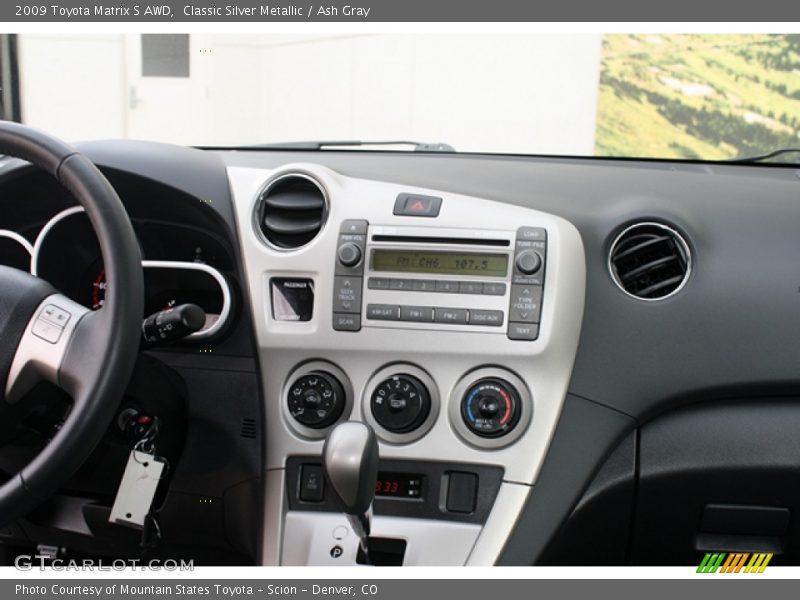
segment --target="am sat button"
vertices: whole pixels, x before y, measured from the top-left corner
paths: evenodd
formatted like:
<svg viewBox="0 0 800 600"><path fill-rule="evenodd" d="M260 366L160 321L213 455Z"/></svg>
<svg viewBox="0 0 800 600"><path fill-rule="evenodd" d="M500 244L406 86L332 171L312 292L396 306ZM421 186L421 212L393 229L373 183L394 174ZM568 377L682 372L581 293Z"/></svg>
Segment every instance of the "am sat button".
<svg viewBox="0 0 800 600"><path fill-rule="evenodd" d="M401 216L437 217L441 208L442 199L438 197L427 196L415 194L399 194L395 202L393 214Z"/></svg>

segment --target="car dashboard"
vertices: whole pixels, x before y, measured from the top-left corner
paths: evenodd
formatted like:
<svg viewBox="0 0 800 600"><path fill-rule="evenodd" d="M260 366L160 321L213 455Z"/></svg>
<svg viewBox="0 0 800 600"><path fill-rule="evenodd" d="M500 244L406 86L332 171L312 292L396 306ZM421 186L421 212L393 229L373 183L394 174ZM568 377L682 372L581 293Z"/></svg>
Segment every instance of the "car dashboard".
<svg viewBox="0 0 800 600"><path fill-rule="evenodd" d="M160 494L164 551L197 556L211 564L350 565L359 563L358 539L333 501L320 459L326 436L338 424L350 420L368 423L377 436L380 456L372 535L383 542L385 565L561 564L688 564L702 551L764 543L788 564L800 557L794 520L777 528L762 509L797 511L800 499L786 490L797 480L798 358L800 279L797 272L800 170L788 167L659 161L355 151L281 151L189 148L135 141L105 141L78 146L107 176L125 204L139 241L145 278L145 316L187 302L203 307L207 322L198 332L169 346L147 348L125 398L164 404L167 443L174 469ZM0 256L5 264L30 270L85 307L102 311L105 283L100 255L88 220L67 193L18 160L0 164ZM56 498L3 533L5 544L55 543L86 553L136 553L137 536L106 522L126 443L112 423L106 445ZM164 368L170 372L158 394L147 387ZM746 531L726 517L732 511L749 524ZM16 457L0 458L3 470Z"/></svg>

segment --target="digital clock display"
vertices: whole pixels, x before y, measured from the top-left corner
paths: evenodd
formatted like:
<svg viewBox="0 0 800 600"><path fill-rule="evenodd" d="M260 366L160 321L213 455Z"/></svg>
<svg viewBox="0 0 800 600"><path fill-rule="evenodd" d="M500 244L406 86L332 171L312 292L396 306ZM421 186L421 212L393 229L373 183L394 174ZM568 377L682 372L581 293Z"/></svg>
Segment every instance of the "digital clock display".
<svg viewBox="0 0 800 600"><path fill-rule="evenodd" d="M380 472L376 483L375 490L376 496L385 497L417 499L422 497L423 483L423 476L417 474L395 473L390 473Z"/></svg>
<svg viewBox="0 0 800 600"><path fill-rule="evenodd" d="M377 271L386 271L475 276L484 277L506 277L508 265L508 255L504 254L429 252L381 249L375 249L372 253L372 270Z"/></svg>

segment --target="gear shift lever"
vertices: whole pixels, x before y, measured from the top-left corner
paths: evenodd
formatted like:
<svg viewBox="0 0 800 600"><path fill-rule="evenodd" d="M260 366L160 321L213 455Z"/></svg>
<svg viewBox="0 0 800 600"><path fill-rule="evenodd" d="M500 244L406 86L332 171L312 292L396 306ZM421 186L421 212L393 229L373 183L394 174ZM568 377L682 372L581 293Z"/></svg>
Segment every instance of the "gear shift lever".
<svg viewBox="0 0 800 600"><path fill-rule="evenodd" d="M323 468L337 503L346 516L352 528L359 538L362 552L369 563L368 546L372 511L371 507L374 496L377 479L379 455L377 440L371 427L361 422L350 421L339 424L328 433L323 450Z"/></svg>

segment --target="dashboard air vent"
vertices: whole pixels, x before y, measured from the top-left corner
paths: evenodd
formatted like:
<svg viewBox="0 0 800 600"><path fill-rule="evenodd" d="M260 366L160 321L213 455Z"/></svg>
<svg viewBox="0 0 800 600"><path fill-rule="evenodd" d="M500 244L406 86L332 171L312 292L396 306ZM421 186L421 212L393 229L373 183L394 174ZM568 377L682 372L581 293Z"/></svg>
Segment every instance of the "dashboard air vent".
<svg viewBox="0 0 800 600"><path fill-rule="evenodd" d="M326 197L320 186L313 180L303 175L291 174L279 178L270 183L261 195L258 203L257 218L257 227L267 242L275 248L289 250L298 248L307 244L319 233L327 215Z"/></svg>
<svg viewBox="0 0 800 600"><path fill-rule="evenodd" d="M691 270L691 254L687 243L677 231L663 224L652 222L641 222L626 228L616 239L612 245L609 257L609 269L616 284L629 295L646 300L657 300L666 298L678 292L685 285Z"/></svg>

